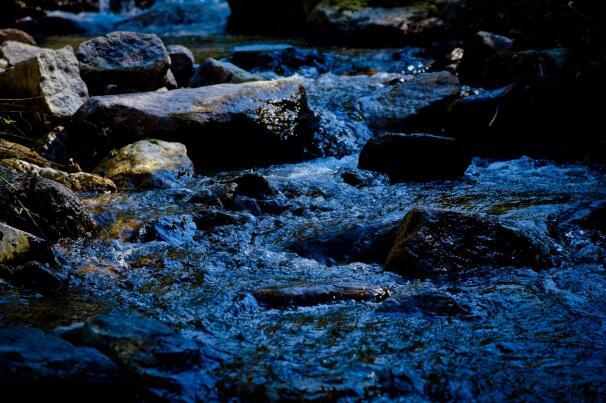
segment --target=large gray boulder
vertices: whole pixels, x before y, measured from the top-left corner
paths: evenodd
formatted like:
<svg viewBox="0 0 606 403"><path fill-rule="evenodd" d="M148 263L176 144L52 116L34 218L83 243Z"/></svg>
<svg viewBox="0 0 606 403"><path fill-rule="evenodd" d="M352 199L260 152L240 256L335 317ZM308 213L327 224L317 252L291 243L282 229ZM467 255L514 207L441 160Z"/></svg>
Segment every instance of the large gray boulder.
<svg viewBox="0 0 606 403"><path fill-rule="evenodd" d="M89 86L91 94L101 94L107 86L115 86L133 91L149 91L158 89L165 86L167 73L171 63L169 55L162 41L154 34L143 34L119 31L95 38L82 43L75 50L80 66L81 73L83 78Z"/></svg>
<svg viewBox="0 0 606 403"><path fill-rule="evenodd" d="M38 54L26 60L20 62L0 75L0 91L3 97L22 98L27 98L27 104L33 110L37 110L59 116L72 116L88 97L87 85L81 80L78 62L71 47L66 47L58 50L42 49Z"/></svg>
<svg viewBox="0 0 606 403"><path fill-rule="evenodd" d="M119 189L134 189L178 187L193 176L193 164L187 156L187 149L183 144L167 142L156 140L142 140L111 153L97 167L95 172L114 181Z"/></svg>
<svg viewBox="0 0 606 403"><path fill-rule="evenodd" d="M93 163L106 156L110 150L147 138L182 142L187 148L190 156L198 168L220 168L238 166L251 166L280 161L300 160L306 156L307 147L315 129L315 118L308 106L305 89L296 80L278 80L274 81L237 84L224 84L191 89L182 89L166 92L158 92L96 97L89 100L74 117L80 127L73 129L79 134L72 146L77 148L83 157L82 163Z"/></svg>

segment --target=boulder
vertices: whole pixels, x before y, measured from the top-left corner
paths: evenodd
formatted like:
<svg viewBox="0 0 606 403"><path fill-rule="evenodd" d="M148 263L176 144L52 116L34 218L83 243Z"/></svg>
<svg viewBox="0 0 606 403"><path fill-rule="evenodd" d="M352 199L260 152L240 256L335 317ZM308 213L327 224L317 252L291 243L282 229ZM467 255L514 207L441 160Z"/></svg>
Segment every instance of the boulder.
<svg viewBox="0 0 606 403"><path fill-rule="evenodd" d="M263 176L253 173L249 173L235 179L234 182L237 186L234 192L236 194L250 197L258 199L264 199L275 194L275 191L271 187L268 181Z"/></svg>
<svg viewBox="0 0 606 403"><path fill-rule="evenodd" d="M314 49L305 49L286 44L255 44L235 47L232 51L230 61L244 69L254 72L263 72L272 71L277 74L283 76L292 76L303 67L314 68L321 72L327 72L327 58L321 53Z"/></svg>
<svg viewBox="0 0 606 403"><path fill-rule="evenodd" d="M193 164L187 156L187 149L183 144L166 142L158 140L142 140L111 153L96 167L95 172L100 175L111 179L119 189L138 189L180 187L193 176Z"/></svg>
<svg viewBox="0 0 606 403"><path fill-rule="evenodd" d="M11 282L45 294L52 294L64 287L67 283L68 274L64 271L58 271L54 260L44 263L40 262L45 258L36 257L37 260L31 261L19 266L13 268L10 278ZM51 254L50 258L55 258Z"/></svg>
<svg viewBox="0 0 606 403"><path fill-rule="evenodd" d="M549 242L544 240L529 228L519 229L489 216L445 210L417 207L406 214L385 263L386 269L408 277L423 277L441 274L456 274L476 269L514 267L545 268L553 264L553 253L555 249Z"/></svg>
<svg viewBox="0 0 606 403"><path fill-rule="evenodd" d="M15 143L0 138L0 160L16 158L42 167L47 167L51 165L51 162L47 160L43 157L37 152L28 147Z"/></svg>
<svg viewBox="0 0 606 403"><path fill-rule="evenodd" d="M143 34L120 31L95 38L82 43L74 50L80 64L81 76L89 86L91 94L98 94L109 85L114 85L138 91L151 91L166 86L166 76L170 66L170 57L161 40L154 34Z"/></svg>
<svg viewBox="0 0 606 403"><path fill-rule="evenodd" d="M86 235L96 231L97 225L81 201L69 190L57 182L36 176L24 174L0 165L0 221L14 227L51 241L57 240L61 238L74 238Z"/></svg>
<svg viewBox="0 0 606 403"><path fill-rule="evenodd" d="M304 31L305 23L310 10L317 4L319 0L292 0L288 1L274 0L228 0L231 12L228 22L228 28L231 32L240 33L299 33Z"/></svg>
<svg viewBox="0 0 606 403"><path fill-rule="evenodd" d="M39 54L17 64L12 68L0 74L0 90L4 97L28 98L28 104L31 109L49 113L58 116L71 116L83 103L88 97L87 85L81 80L78 62L70 46L59 50L42 49Z"/></svg>
<svg viewBox="0 0 606 403"><path fill-rule="evenodd" d="M194 69L195 61L193 53L189 49L184 46L178 45L169 45L167 48L168 53L171 60L171 70L180 88L181 87L186 87L194 73Z"/></svg>
<svg viewBox="0 0 606 403"><path fill-rule="evenodd" d="M80 134L74 139L78 155L84 156L81 163L93 163L113 149L150 137L164 140L177 141L186 145L190 157L199 169L251 166L274 162L300 160L306 156L307 148L315 128L316 119L308 106L305 89L296 80L278 80L278 81L237 84L224 84L191 89L180 89L167 92L144 93L113 96L94 97L81 108L74 118L78 126L72 129Z"/></svg>
<svg viewBox="0 0 606 403"><path fill-rule="evenodd" d="M358 168L381 172L387 174L392 182L400 182L409 180L418 181L426 181L442 179L453 179L463 175L471 163L471 157L464 147L454 139L450 138L426 134L409 134L390 133L372 137L366 144L360 154Z"/></svg>
<svg viewBox="0 0 606 403"><path fill-rule="evenodd" d="M35 175L52 180L59 183L69 189L75 192L97 192L116 191L116 185L109 179L96 175L84 172L68 173L49 167L41 167L25 161L17 159L3 159L0 163L17 171L31 175Z"/></svg>
<svg viewBox="0 0 606 403"><path fill-rule="evenodd" d="M357 45L385 47L391 45L399 45L431 41L441 38L447 30L444 20L438 16L438 6L445 1L395 1L390 4L375 4L370 0L353 1L349 0L322 0L310 13L307 20L307 30L315 39L325 42L344 42Z"/></svg>
<svg viewBox="0 0 606 403"><path fill-rule="evenodd" d="M7 41L14 41L30 45L36 45L36 42L32 36L25 32L17 29L9 28L0 29L0 45Z"/></svg>
<svg viewBox="0 0 606 403"><path fill-rule="evenodd" d="M278 308L282 309L303 306L309 306L347 301L356 301L379 302L388 297L392 292L384 287L364 284L345 284L328 284L304 286L274 287L257 289L252 294L258 302L270 308Z"/></svg>
<svg viewBox="0 0 606 403"><path fill-rule="evenodd" d="M199 87L209 85L228 83L232 83L236 84L240 83L256 81L261 81L261 78L246 71L231 63L217 60L212 58L208 58L201 64L195 72L189 83L188 87Z"/></svg>
<svg viewBox="0 0 606 403"><path fill-rule="evenodd" d="M0 57L6 60L8 68L9 67L13 66L23 61L33 58L37 56L42 52L43 48L32 45L25 43L10 40L3 42L0 46Z"/></svg>
<svg viewBox="0 0 606 403"><path fill-rule="evenodd" d="M0 332L0 385L5 396L16 396L25 401L39 401L47 399L66 401L80 401L84 400L101 401L105 399L122 399L128 396L126 388L121 388L125 383L121 381L119 368L96 349L75 346L55 336L46 334L39 329L16 327L1 327Z"/></svg>
<svg viewBox="0 0 606 403"><path fill-rule="evenodd" d="M0 222L0 264L8 264L12 265L38 259L46 261L52 261L53 254L45 240L23 231L14 228Z"/></svg>

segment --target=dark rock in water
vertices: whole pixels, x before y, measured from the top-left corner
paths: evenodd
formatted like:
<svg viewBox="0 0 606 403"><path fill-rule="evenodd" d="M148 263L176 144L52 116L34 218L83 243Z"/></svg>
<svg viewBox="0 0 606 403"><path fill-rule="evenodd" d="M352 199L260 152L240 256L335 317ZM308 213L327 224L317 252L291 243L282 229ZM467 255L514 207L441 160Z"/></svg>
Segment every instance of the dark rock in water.
<svg viewBox="0 0 606 403"><path fill-rule="evenodd" d="M282 309L291 307L308 306L337 302L350 301L358 301L379 302L388 297L392 293L388 289L378 286L359 284L324 284L320 285L282 287L262 288L253 292L254 297L261 304L271 308L278 308Z"/></svg>
<svg viewBox="0 0 606 403"><path fill-rule="evenodd" d="M224 84L191 89L180 89L162 93L158 92L114 96L94 97L81 108L74 118L78 126L71 129L78 136L72 138L72 145L83 158L82 163L93 163L113 149L146 138L154 138L179 142L185 144L197 169L205 169L262 165L274 162L300 160L306 157L307 150L316 126L316 119L307 104L305 89L296 80L276 80L278 81L237 84Z"/></svg>
<svg viewBox="0 0 606 403"><path fill-rule="evenodd" d="M43 264L37 261L32 261L18 267L12 272L11 277L12 281L25 286L31 288L44 292L52 292L61 288L67 283L64 275L51 267L47 264ZM35 257L38 259L44 258L42 256Z"/></svg>
<svg viewBox="0 0 606 403"><path fill-rule="evenodd" d="M139 231L139 237L143 242L160 241L166 242L172 245L181 245L189 243L193 241L197 228L195 223L190 215L180 215L178 216L165 216L151 221Z"/></svg>
<svg viewBox="0 0 606 403"><path fill-rule="evenodd" d="M193 218L198 230L208 230L214 228L232 225L239 225L246 222L246 217L242 215L213 209L206 210L197 211L193 214Z"/></svg>
<svg viewBox="0 0 606 403"><path fill-rule="evenodd" d="M194 72L194 68L195 62L193 54L188 48L180 45L168 45L167 50L171 60L171 65L170 69L174 75L177 82L180 87L187 86Z"/></svg>
<svg viewBox="0 0 606 403"><path fill-rule="evenodd" d="M422 181L441 179L450 179L462 176L471 163L471 157L462 145L454 139L426 134L399 134L392 133L376 136L370 139L361 151L358 165L360 169L366 169L386 173L392 182L400 182L409 180Z"/></svg>
<svg viewBox="0 0 606 403"><path fill-rule="evenodd" d="M231 58L231 61L235 64L250 71L271 71L283 76L290 76L294 74L303 67L308 67L315 68L321 72L326 71L326 57L314 49L303 49L289 45L280 44L258 45L247 45L234 48Z"/></svg>
<svg viewBox="0 0 606 403"><path fill-rule="evenodd" d="M247 196L257 199L264 199L275 194L275 191L271 187L268 181L263 176L253 173L249 173L235 179L234 182L237 186L235 193L240 195Z"/></svg>
<svg viewBox="0 0 606 403"><path fill-rule="evenodd" d="M254 75L231 63L221 61L211 58L206 58L194 73L188 85L188 86L193 88L210 85L229 83L237 84L246 82L261 81L262 78Z"/></svg>
<svg viewBox="0 0 606 403"><path fill-rule="evenodd" d="M46 241L33 235L2 223L0 223L0 264L17 264L36 259L47 261L54 261L54 256L52 251Z"/></svg>
<svg viewBox="0 0 606 403"><path fill-rule="evenodd" d="M161 40L155 34L142 34L130 32L114 32L104 36L98 37L82 43L74 50L80 64L82 77L89 87L91 94L98 94L107 86L112 84L138 91L151 91L166 86L166 76L169 69L171 60L168 53Z"/></svg>
<svg viewBox="0 0 606 403"><path fill-rule="evenodd" d="M582 229L588 231L597 231L606 233L606 201L600 201L602 202L585 203L572 207L559 214L549 218L550 229L553 236L559 239L565 238L567 233L576 229Z"/></svg>
<svg viewBox="0 0 606 403"><path fill-rule="evenodd" d="M55 336L46 334L37 329L14 327L1 327L0 332L0 386L6 398L18 396L22 401L40 401L47 399L58 401L81 401L85 400L100 401L107 399L128 399L130 395L122 380L117 366L109 359L93 348L77 347Z"/></svg>
<svg viewBox="0 0 606 403"><path fill-rule="evenodd" d="M422 277L439 274L459 273L481 268L522 267L545 268L553 264L554 249L549 242L540 238L527 228L517 229L488 216L444 210L417 207L410 211L405 217L385 264L387 269L408 277Z"/></svg>
<svg viewBox="0 0 606 403"><path fill-rule="evenodd" d="M177 143L171 143L158 140L142 140L111 153L95 169L96 173L112 180L119 189L167 188L181 186L193 176L193 164L187 156L187 151L184 145Z"/></svg>
<svg viewBox="0 0 606 403"><path fill-rule="evenodd" d="M71 116L84 102L88 97L87 87L80 77L78 62L70 46L59 50L41 49L38 54L18 63L10 69L0 74L0 91L4 97L24 98L27 105L31 110L49 113L53 115L64 116ZM21 43L20 46L30 46Z"/></svg>
<svg viewBox="0 0 606 403"><path fill-rule="evenodd" d="M412 314L419 313L426 316L433 317L468 315L470 311L469 307L459 304L456 299L449 295L438 291L423 291L410 294L396 295L392 296L381 304L377 311L385 313L399 313Z"/></svg>
<svg viewBox="0 0 606 403"><path fill-rule="evenodd" d="M313 7L320 0L293 0L289 1L273 0L265 0L261 1L255 0L228 0L231 11L228 23L228 27L229 31L237 33L275 33L273 34L298 33L303 32L308 14Z"/></svg>
<svg viewBox="0 0 606 403"><path fill-rule="evenodd" d="M36 42L32 36L25 32L17 29L9 28L0 29L0 44L1 44L7 41L14 41L31 45L36 45Z"/></svg>
<svg viewBox="0 0 606 403"><path fill-rule="evenodd" d="M117 314L108 314L95 317L84 323L55 330L58 335L76 345L91 347L108 356L129 374L132 384L145 386L145 400L174 401L177 396L185 401L195 401L194 396L197 391L189 389L191 376L185 376L187 372L195 373L201 378L200 368L202 356L199 346L158 322L135 315L128 316Z"/></svg>
<svg viewBox="0 0 606 403"><path fill-rule="evenodd" d="M349 185L359 189L370 186L372 182L372 178L367 178L364 172L359 172L352 170L347 170L341 173L341 178L343 182Z"/></svg>
<svg viewBox="0 0 606 403"><path fill-rule="evenodd" d="M97 231L98 227L80 200L69 190L56 182L46 179L20 173L0 165L0 175L3 179L0 183L0 221L17 228L52 241L62 238L74 238L86 235Z"/></svg>

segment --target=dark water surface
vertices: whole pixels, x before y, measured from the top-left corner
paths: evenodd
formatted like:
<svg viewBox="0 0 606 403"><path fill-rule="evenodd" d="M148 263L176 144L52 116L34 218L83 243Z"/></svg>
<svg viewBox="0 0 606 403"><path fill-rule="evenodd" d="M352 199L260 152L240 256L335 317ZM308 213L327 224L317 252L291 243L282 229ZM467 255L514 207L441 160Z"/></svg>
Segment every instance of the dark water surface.
<svg viewBox="0 0 606 403"><path fill-rule="evenodd" d="M407 281L375 264L304 258L290 251L289 245L303 244L321 234L343 231L354 226L399 219L412 207L420 205L488 213L508 218L534 231L548 232L548 219L577 204L606 199L606 179L602 173L579 164L558 164L525 158L502 162L476 159L463 178L455 181L390 185L382 175L371 175L369 187L358 189L344 183L340 173L357 165L357 154L339 160L330 158L257 169L279 193L275 198L287 208L281 215L245 215L246 223L201 231L191 222L191 215L205 207L188 201L193 196L240 175L243 171L196 177L187 188L85 197L85 202L103 226L106 234L98 239L63 244L57 248L73 272L69 290L57 296L43 296L4 286L0 289L0 319L7 324L27 324L50 330L105 312L138 312L181 330L208 354L208 376L189 379L200 399L233 396L280 400L290 399L397 400L602 400L606 391L606 314L605 241L575 228L558 241L562 258L557 267L544 270L494 268L454 277ZM262 287L337 284L374 284L391 290L393 296L385 303L346 302L288 309L269 309L258 304L250 293ZM326 53L337 61L323 71L309 69L295 73L328 81L364 69L388 73L421 71L426 61L413 49L368 51L331 49ZM235 46L279 41L229 37L213 28L202 36L170 37L168 41L189 45L199 55L228 56ZM161 219L173 220L157 241L143 243L122 241L118 235L122 228ZM444 310L398 308L398 301L420 293L439 293L460 309ZM312 102L330 104L335 92L311 92ZM78 42L80 38L51 38L50 44ZM218 2L218 16L225 12L224 3ZM360 128L360 136L371 135Z"/></svg>

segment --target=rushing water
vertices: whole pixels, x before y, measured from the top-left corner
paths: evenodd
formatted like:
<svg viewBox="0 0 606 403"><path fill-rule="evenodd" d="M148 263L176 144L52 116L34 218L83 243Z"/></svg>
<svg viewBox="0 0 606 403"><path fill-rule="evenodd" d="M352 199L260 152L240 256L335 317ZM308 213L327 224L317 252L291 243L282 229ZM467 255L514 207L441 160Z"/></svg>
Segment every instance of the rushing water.
<svg viewBox="0 0 606 403"><path fill-rule="evenodd" d="M180 329L213 358L209 377L191 378L192 389L209 386L198 398L234 396L278 400L292 399L395 400L593 400L606 394L606 314L605 241L580 230L569 231L560 241L561 263L543 271L495 268L454 277L407 281L380 266L331 258L310 260L292 252L292 245L301 245L325 233L345 231L351 227L399 219L414 205L432 206L499 215L547 235L548 219L573 206L606 198L606 180L603 173L578 164L558 164L526 158L500 162L477 159L460 180L390 185L382 175L368 174L369 186L359 189L344 183L340 174L357 166L356 154L340 159L323 159L259 169L278 193L276 199L286 210L278 215L242 213L244 223L199 231L190 217L205 207L189 199L244 173L230 172L197 177L186 188L85 197L85 201L106 231L99 239L62 244L58 249L72 273L69 291L53 296L42 296L6 286L0 295L0 318L6 323L30 324L50 330L107 311L138 312ZM373 284L388 288L393 294L389 302L379 303L346 302L282 310L260 306L250 294L261 287L345 283ZM322 71L307 69L293 73L329 81L360 70L396 72L422 70L425 62L411 49L400 50L401 58L386 57L395 51L345 51L334 49L325 52L337 61ZM187 44L203 52L228 56L233 48L259 39L221 37L220 45L208 41L227 13L224 2L186 2L188 7L212 10L213 24L194 24L189 34L204 32L204 38L187 38ZM406 297L428 292L441 294L461 309L446 313L429 309L407 310ZM124 241L123 228L135 228L156 220L172 220L153 242ZM334 102L334 90L312 92L310 101L327 106ZM169 20L145 28L160 33L183 33ZM109 17L105 14L80 16L81 21L131 18L123 15ZM356 87L340 89L358 95ZM175 4L166 0L154 8Z"/></svg>

